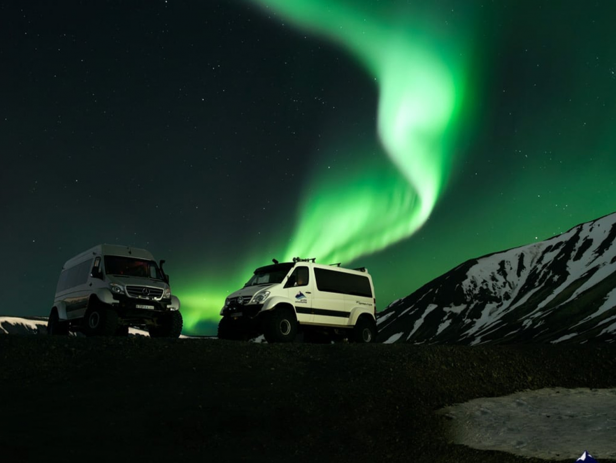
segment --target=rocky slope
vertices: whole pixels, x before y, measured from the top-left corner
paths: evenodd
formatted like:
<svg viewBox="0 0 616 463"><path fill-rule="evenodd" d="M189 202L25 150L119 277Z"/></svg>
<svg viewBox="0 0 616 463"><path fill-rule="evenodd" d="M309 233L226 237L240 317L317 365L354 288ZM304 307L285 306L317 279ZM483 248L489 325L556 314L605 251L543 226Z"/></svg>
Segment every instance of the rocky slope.
<svg viewBox="0 0 616 463"><path fill-rule="evenodd" d="M388 343L396 342L466 344L471 345L497 343L548 342L554 343L613 342L616 332L616 213L579 225L565 233L544 241L467 261L406 297L393 303L378 315L380 341Z"/></svg>

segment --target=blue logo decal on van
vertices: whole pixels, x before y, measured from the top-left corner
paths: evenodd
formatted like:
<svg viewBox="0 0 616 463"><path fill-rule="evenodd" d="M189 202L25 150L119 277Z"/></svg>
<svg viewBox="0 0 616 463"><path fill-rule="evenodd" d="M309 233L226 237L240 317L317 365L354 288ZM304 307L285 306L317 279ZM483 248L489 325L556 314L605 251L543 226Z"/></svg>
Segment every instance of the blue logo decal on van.
<svg viewBox="0 0 616 463"><path fill-rule="evenodd" d="M306 296L300 291L295 295L296 300L300 301L301 300L305 300L306 298Z"/></svg>

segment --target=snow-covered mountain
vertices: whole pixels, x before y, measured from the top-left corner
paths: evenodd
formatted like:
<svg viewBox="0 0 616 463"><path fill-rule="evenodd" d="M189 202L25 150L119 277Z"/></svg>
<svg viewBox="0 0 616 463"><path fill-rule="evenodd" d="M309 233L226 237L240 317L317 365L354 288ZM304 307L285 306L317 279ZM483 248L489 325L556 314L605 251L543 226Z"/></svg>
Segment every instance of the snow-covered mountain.
<svg viewBox="0 0 616 463"><path fill-rule="evenodd" d="M616 213L575 227L567 232L547 240L470 260L429 283L410 295L391 304L378 315L379 341L387 343L401 342L424 343L487 344L533 342L612 342L616 337Z"/></svg>

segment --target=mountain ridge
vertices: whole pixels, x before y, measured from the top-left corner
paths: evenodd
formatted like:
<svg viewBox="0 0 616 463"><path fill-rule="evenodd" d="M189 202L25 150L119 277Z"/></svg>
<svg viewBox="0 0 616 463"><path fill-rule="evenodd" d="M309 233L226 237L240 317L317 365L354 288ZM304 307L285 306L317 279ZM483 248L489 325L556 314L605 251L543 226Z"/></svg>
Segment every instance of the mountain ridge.
<svg viewBox="0 0 616 463"><path fill-rule="evenodd" d="M561 234L543 241L496 252L466 261L407 296L394 302L378 315L380 341L387 343L395 342L477 344L532 342L611 342L616 328L616 248L616 212L576 226Z"/></svg>

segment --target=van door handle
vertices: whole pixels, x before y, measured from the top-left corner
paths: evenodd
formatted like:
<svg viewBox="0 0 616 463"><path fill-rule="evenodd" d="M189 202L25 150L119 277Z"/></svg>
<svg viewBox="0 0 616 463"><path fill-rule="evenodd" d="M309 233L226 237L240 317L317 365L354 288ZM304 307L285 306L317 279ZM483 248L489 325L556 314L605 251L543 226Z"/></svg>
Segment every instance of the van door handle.
<svg viewBox="0 0 616 463"><path fill-rule="evenodd" d="M306 294L311 294L311 292L306 291Z"/></svg>

